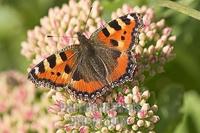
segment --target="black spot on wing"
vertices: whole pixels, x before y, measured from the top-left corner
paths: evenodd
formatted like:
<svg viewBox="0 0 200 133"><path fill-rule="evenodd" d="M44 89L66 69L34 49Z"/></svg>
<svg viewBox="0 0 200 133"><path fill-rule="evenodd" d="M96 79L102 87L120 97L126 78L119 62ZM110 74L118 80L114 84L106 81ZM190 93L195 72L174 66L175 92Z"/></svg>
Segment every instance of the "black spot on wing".
<svg viewBox="0 0 200 133"><path fill-rule="evenodd" d="M118 42L116 40L112 39L110 39L110 43L114 46L118 46Z"/></svg>
<svg viewBox="0 0 200 133"><path fill-rule="evenodd" d="M121 26L118 24L117 20L114 20L108 23L108 24L110 27L115 29L116 31L121 30Z"/></svg>
<svg viewBox="0 0 200 133"><path fill-rule="evenodd" d="M30 77L34 75L35 77L35 69L32 69L28 75L28 78L32 78Z"/></svg>
<svg viewBox="0 0 200 133"><path fill-rule="evenodd" d="M107 28L103 28L102 30L103 34L107 37L111 36L110 35L109 30L108 32Z"/></svg>
<svg viewBox="0 0 200 133"><path fill-rule="evenodd" d="M126 15L119 18L127 25L131 24L130 23L130 19L126 17L128 16Z"/></svg>
<svg viewBox="0 0 200 133"><path fill-rule="evenodd" d="M123 36L121 36L121 40L125 40L125 37Z"/></svg>
<svg viewBox="0 0 200 133"><path fill-rule="evenodd" d="M78 80L82 79L82 77L79 71L78 70L74 70L76 71L73 73L72 79L76 81L80 81Z"/></svg>
<svg viewBox="0 0 200 133"><path fill-rule="evenodd" d="M28 77L28 79L32 80L37 78L36 74L35 73L35 69L33 69L29 72Z"/></svg>
<svg viewBox="0 0 200 133"><path fill-rule="evenodd" d="M56 65L56 58L55 54L52 55L47 58L47 60L49 64L50 68L54 68Z"/></svg>
<svg viewBox="0 0 200 133"><path fill-rule="evenodd" d="M70 67L68 67L70 66L66 64L64 69L65 73L69 74L71 71Z"/></svg>
<svg viewBox="0 0 200 133"><path fill-rule="evenodd" d="M57 72L57 76L60 76L62 74L59 72Z"/></svg>
<svg viewBox="0 0 200 133"><path fill-rule="evenodd" d="M61 56L62 61L66 61L67 60L67 56L66 56L65 52L61 52L60 54L59 52L60 58Z"/></svg>
<svg viewBox="0 0 200 133"><path fill-rule="evenodd" d="M37 67L39 68L39 71L40 73L44 73L45 71L44 63L42 62L40 62Z"/></svg>
<svg viewBox="0 0 200 133"><path fill-rule="evenodd" d="M135 13L131 13L130 16L131 16L135 19L137 19L137 15Z"/></svg>

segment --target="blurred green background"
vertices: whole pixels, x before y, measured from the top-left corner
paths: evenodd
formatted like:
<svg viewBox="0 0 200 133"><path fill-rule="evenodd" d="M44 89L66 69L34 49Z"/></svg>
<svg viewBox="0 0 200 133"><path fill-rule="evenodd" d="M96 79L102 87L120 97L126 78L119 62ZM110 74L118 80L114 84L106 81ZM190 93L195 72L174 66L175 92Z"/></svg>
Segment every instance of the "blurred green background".
<svg viewBox="0 0 200 133"><path fill-rule="evenodd" d="M141 5L145 4L155 9L158 19L165 18L167 25L173 28L173 34L177 35L177 40L174 45L175 48L176 58L165 66L165 72L147 80L145 84L147 86L151 89L153 96L153 102L159 105L159 115L161 119L156 128L159 133L200 133L200 61L200 21L199 21L170 9L155 6L155 0L100 0L104 8L103 13L104 19L109 20L110 13L123 5L123 3L128 3L134 6L137 5ZM20 43L26 39L26 34L28 29L33 29L34 26L39 24L41 17L46 16L50 7L60 6L68 0L0 0L0 71L4 71L12 69L18 70L26 74L27 66L29 65L29 61L23 57L20 53L21 48ZM187 5L192 8L200 9L200 0L179 0L180 3Z"/></svg>

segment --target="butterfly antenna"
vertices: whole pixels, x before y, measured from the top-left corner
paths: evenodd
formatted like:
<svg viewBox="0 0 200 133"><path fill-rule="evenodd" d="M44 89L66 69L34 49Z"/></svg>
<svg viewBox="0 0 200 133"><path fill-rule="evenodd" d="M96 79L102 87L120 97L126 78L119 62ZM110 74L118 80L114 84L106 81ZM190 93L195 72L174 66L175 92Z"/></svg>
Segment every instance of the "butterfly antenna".
<svg viewBox="0 0 200 133"><path fill-rule="evenodd" d="M59 36L47 35L47 38L58 37ZM59 37L60 37L60 36Z"/></svg>
<svg viewBox="0 0 200 133"><path fill-rule="evenodd" d="M85 31L87 27L87 23L90 15L93 7L91 6L86 20L85 22L85 26L83 30L84 31Z"/></svg>
<svg viewBox="0 0 200 133"><path fill-rule="evenodd" d="M61 43L68 44L70 41L70 39L74 38L78 38L76 37L71 37L63 35L58 36L60 35L46 35L47 38L59 38L58 42Z"/></svg>
<svg viewBox="0 0 200 133"><path fill-rule="evenodd" d="M64 37L68 37L70 36L60 35L62 36L52 35L48 35L45 37L50 38L57 38ZM76 37L69 37L72 38L78 38Z"/></svg>

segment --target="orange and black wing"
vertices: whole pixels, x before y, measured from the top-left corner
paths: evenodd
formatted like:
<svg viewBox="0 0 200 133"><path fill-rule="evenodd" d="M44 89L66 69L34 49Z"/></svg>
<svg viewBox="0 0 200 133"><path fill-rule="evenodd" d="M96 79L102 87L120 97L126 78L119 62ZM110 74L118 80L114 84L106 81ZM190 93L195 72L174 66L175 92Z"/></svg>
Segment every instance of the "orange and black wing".
<svg viewBox="0 0 200 133"><path fill-rule="evenodd" d="M117 86L127 80L130 80L132 77L136 67L136 63L135 59L131 53L132 48L134 44L138 43L138 38L139 32L143 25L142 20L142 16L141 18L140 14L135 13L131 13L126 15L125 15L118 18L109 22L106 26L98 30L91 36L95 41L99 42L99 44L111 49L117 50L121 53L120 54L117 58L113 59L116 61L116 65L110 73L108 74L107 79L112 83L112 87ZM103 58L101 59L105 61L103 62L107 62L107 60ZM109 68L109 63L108 66Z"/></svg>
<svg viewBox="0 0 200 133"><path fill-rule="evenodd" d="M109 22L106 26L98 30L91 36L94 38L103 44L104 44L109 47L118 49L118 50L122 51L126 51L132 48L137 41L138 39L138 34L140 29L143 25L142 23L142 19L140 15L136 13L131 13L126 15L125 15L118 18Z"/></svg>
<svg viewBox="0 0 200 133"><path fill-rule="evenodd" d="M70 46L62 50L61 51L51 55L39 63L39 64L32 68L28 75L28 78L38 86L49 87L49 88L64 87L68 85L70 83L71 79L71 74L77 62L78 52L79 47L78 45L76 46Z"/></svg>

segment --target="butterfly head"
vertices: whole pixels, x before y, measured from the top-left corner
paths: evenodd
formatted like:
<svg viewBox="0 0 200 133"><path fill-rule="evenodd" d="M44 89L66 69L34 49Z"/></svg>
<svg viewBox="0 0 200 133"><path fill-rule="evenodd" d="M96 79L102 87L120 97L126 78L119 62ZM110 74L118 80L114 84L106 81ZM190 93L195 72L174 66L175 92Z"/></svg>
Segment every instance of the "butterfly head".
<svg viewBox="0 0 200 133"><path fill-rule="evenodd" d="M94 42L90 39L87 38L82 32L78 32L77 35L78 35L78 39L80 43L81 48L84 54L83 55L89 56L89 57L94 55L95 53L95 49L93 45L94 45Z"/></svg>
<svg viewBox="0 0 200 133"><path fill-rule="evenodd" d="M77 32L79 42L83 44L87 44L89 40L88 41L88 37L87 39L86 36L81 32Z"/></svg>

